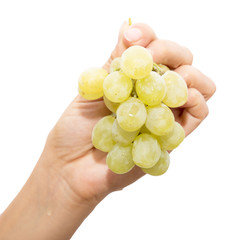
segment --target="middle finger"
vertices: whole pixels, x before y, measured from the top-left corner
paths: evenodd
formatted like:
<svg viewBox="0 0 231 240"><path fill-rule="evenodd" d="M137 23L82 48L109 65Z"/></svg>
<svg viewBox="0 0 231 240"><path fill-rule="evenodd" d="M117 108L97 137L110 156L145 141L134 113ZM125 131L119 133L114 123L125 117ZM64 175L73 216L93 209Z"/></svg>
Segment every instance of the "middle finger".
<svg viewBox="0 0 231 240"><path fill-rule="evenodd" d="M171 41L158 39L154 41L153 41L149 44L147 48L151 53L153 57L154 62L159 63L166 65L172 69L174 69L182 65L191 65L193 60L193 56L191 52L186 48L177 44L177 43Z"/></svg>

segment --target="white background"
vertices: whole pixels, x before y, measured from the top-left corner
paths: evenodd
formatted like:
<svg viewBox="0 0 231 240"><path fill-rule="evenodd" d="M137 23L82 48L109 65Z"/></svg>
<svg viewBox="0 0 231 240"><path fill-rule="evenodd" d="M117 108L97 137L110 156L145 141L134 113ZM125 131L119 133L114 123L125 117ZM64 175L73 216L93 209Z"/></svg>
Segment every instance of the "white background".
<svg viewBox="0 0 231 240"><path fill-rule="evenodd" d="M208 102L210 113L206 119L182 144L179 148L171 153L171 165L169 171L161 177L146 176L132 185L107 197L83 223L72 239L84 240L95 239L107 240L128 239L165 240L218 239L231 240L231 165L230 148L231 120L230 113L231 79L230 75L231 55L231 42L230 31L231 15L227 0L212 1L214 0L187 1L183 0L134 1L88 1L62 1L56 0L24 1L0 0L0 212L4 211L28 178L41 153L48 133L66 107L77 93L77 82L79 74L88 67L102 65L109 56L116 42L119 28L123 21L131 17L134 22L144 22L153 27L159 38L169 39L188 47L194 54L194 65L214 80L217 86L217 91L212 99Z"/></svg>

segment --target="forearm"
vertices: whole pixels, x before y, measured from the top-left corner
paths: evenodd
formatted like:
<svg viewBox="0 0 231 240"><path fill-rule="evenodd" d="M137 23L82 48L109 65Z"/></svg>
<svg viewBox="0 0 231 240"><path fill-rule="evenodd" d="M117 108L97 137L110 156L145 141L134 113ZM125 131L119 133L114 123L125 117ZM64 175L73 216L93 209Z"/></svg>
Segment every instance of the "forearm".
<svg viewBox="0 0 231 240"><path fill-rule="evenodd" d="M59 177L55 176L56 174L41 166L42 159L41 158L25 185L10 205L0 217L0 239L10 240L16 239L20 240L21 239L25 240L30 239L36 240L37 239L47 239L51 240L53 239L57 240L70 239L73 234L80 225L95 207L94 204L88 204L80 200L73 201L73 199L70 201L66 196L71 194L71 190Z"/></svg>

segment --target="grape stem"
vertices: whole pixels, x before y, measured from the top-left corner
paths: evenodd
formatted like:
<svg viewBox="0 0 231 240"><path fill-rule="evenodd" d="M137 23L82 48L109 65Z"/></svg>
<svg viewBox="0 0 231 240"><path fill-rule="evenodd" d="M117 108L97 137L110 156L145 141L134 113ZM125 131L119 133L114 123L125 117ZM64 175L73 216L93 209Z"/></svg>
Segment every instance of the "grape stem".
<svg viewBox="0 0 231 240"><path fill-rule="evenodd" d="M161 68L158 66L159 65L154 62L153 63L153 70L158 73L162 72L161 71Z"/></svg>
<svg viewBox="0 0 231 240"><path fill-rule="evenodd" d="M128 25L131 26L132 24L131 18L129 18L128 21Z"/></svg>
<svg viewBox="0 0 231 240"><path fill-rule="evenodd" d="M152 70L156 72L160 75L162 75L167 71L170 69L166 66L161 64L156 64L158 63L153 62L153 69Z"/></svg>

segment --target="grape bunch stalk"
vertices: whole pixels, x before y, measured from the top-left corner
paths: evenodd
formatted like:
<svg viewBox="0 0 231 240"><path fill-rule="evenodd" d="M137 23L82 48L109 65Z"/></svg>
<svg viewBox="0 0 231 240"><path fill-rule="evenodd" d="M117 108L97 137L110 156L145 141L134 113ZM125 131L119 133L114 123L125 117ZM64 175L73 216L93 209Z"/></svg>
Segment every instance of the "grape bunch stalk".
<svg viewBox="0 0 231 240"><path fill-rule="evenodd" d="M128 172L136 165L141 168L144 172L154 176L163 175L169 167L170 160L168 151L175 149L184 140L185 134L184 130L180 124L175 121L174 114L170 108L177 108L187 103L188 93L187 85L181 76L164 65L154 63L151 55L149 51L143 47L139 46L132 46L125 50L121 56L113 60L110 66L110 74L102 68L91 68L85 71L80 75L79 82L79 94L84 98L88 100L94 100L103 97L105 104L112 114L104 117L97 122L92 132L92 142L95 148L107 153L106 162L110 170L118 174L123 174Z"/></svg>

